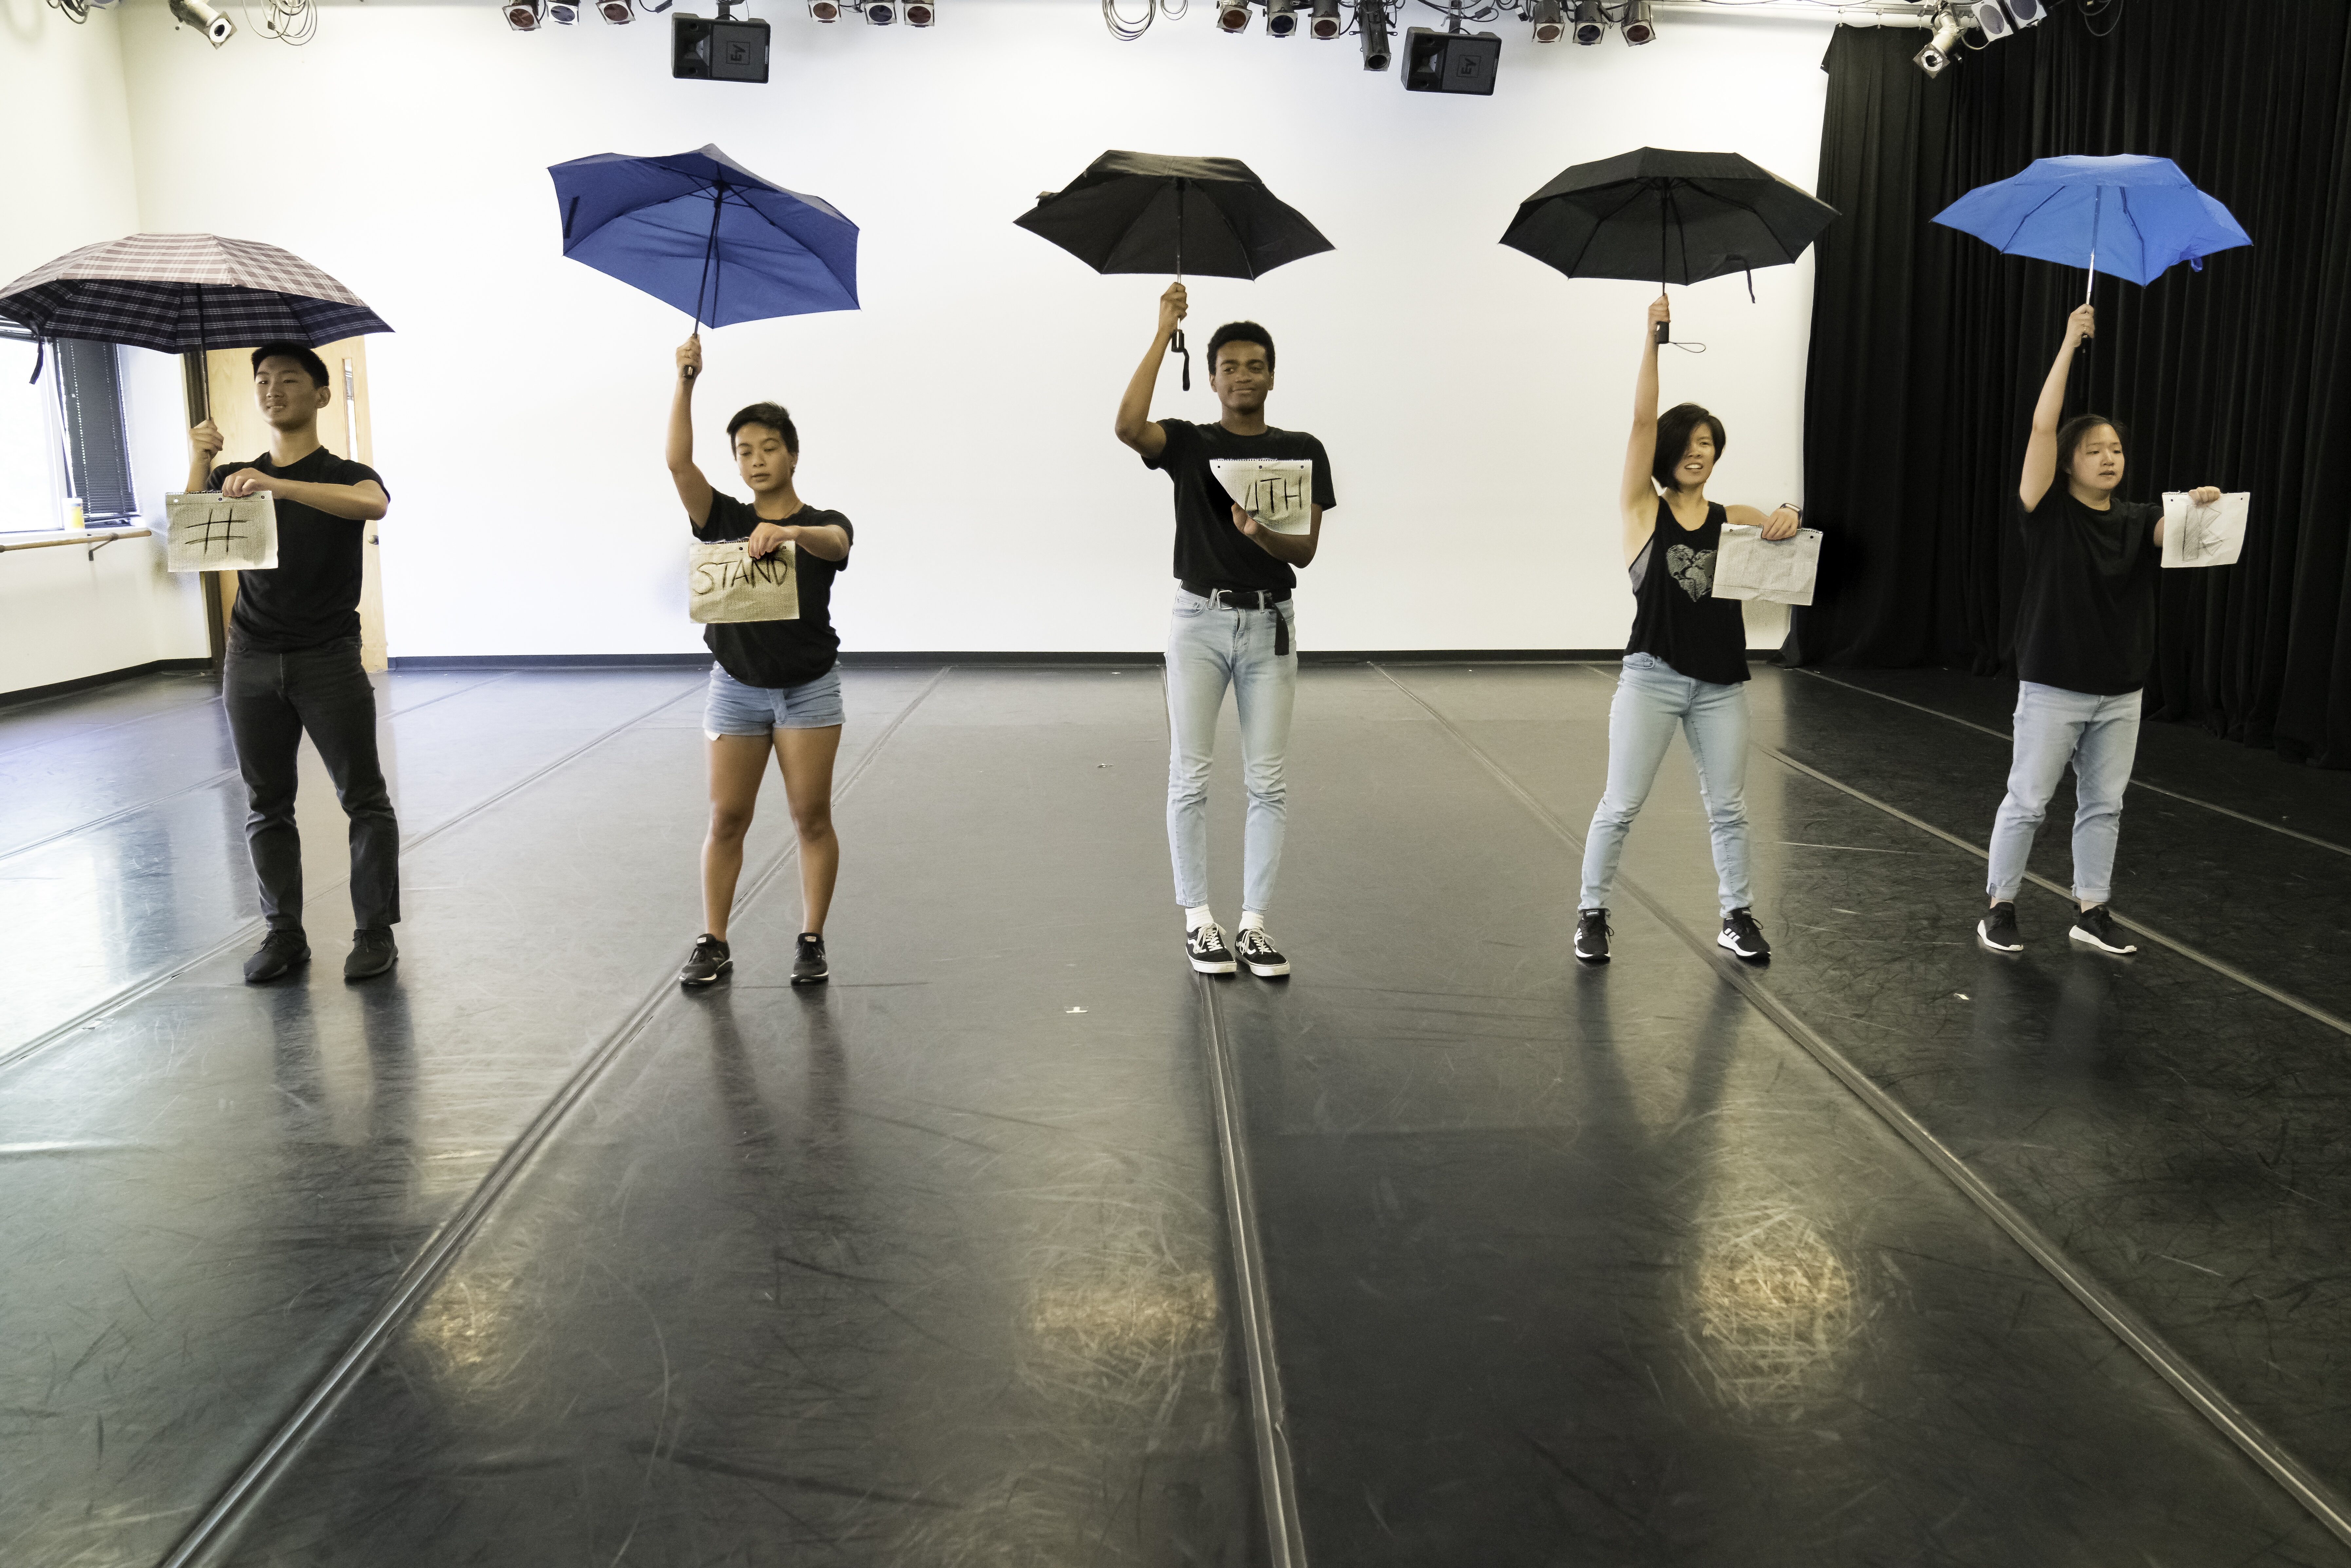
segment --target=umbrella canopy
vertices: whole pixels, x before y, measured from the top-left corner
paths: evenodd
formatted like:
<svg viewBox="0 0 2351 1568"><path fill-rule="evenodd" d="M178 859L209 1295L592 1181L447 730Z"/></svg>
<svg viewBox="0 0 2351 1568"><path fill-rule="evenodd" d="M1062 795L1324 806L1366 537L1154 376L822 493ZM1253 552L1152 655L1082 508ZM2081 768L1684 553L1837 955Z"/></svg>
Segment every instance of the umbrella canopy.
<svg viewBox="0 0 2351 1568"><path fill-rule="evenodd" d="M1643 149L1568 169L1521 204L1501 240L1572 277L1625 278L1684 284L1792 261L1840 214L1811 194L1737 153Z"/></svg>
<svg viewBox="0 0 2351 1568"><path fill-rule="evenodd" d="M1115 151L1105 152L1061 192L1046 194L1016 222L1106 274L1165 273L1253 279L1281 265L1335 248L1304 216L1275 197L1246 164L1235 159L1183 157Z"/></svg>
<svg viewBox="0 0 2351 1568"><path fill-rule="evenodd" d="M821 199L786 189L753 172L711 144L695 152L654 158L601 153L550 167L563 227L563 254L694 315L697 327L859 308L855 273L859 228Z"/></svg>
<svg viewBox="0 0 2351 1568"><path fill-rule="evenodd" d="M199 234L141 234L71 251L0 289L0 310L42 338L88 339L175 353L286 340L312 345L392 329L344 285L293 254L270 245Z"/></svg>
<svg viewBox="0 0 2351 1568"><path fill-rule="evenodd" d="M1973 190L1935 216L1935 222L1985 240L2004 252L2099 270L2144 286L2182 259L2199 271L2204 255L2252 243L2224 204L2198 190L2171 159L2123 154L2109 157L2069 156L2037 160L2014 177Z"/></svg>

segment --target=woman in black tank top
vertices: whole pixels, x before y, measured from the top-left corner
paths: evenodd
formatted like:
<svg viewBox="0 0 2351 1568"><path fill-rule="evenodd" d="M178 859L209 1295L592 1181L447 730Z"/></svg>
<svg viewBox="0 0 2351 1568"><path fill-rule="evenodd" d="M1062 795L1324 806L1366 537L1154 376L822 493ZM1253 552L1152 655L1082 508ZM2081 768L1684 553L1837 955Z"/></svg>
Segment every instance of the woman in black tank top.
<svg viewBox="0 0 2351 1568"><path fill-rule="evenodd" d="M1671 318L1663 295L1649 309L1621 495L1624 554L1637 607L1617 691L1611 708L1608 782L1587 838L1575 949L1580 960L1601 963L1610 956L1607 902L1626 833L1643 804L1676 729L1683 732L1697 764L1719 884L1722 925L1719 944L1742 959L1768 959L1770 949L1750 908L1743 786L1748 726L1744 625L1739 601L1713 597L1714 574L1725 523L1761 528L1767 539L1790 538L1800 525L1796 509L1782 506L1768 517L1754 507L1710 503L1704 489L1728 439L1721 421L1699 405L1683 403L1659 416L1656 327Z"/></svg>

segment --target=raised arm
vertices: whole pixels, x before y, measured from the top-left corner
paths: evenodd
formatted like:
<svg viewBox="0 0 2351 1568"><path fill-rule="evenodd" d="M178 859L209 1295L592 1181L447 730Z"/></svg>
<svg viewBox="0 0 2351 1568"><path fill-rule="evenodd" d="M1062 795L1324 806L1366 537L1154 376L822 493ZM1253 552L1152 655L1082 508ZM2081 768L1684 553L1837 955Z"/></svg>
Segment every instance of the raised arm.
<svg viewBox="0 0 2351 1568"><path fill-rule="evenodd" d="M2034 410L2030 437L2017 493L2027 513L2035 509L2056 478L2056 433L2061 420L2073 357L2081 341L2095 335L2095 308L2085 303L2071 314L2063 343L2049 371Z"/></svg>
<svg viewBox="0 0 2351 1568"><path fill-rule="evenodd" d="M1178 283L1171 285L1160 298L1155 338L1131 379L1118 406L1114 432L1120 441L1147 457L1156 458L1165 448L1165 428L1149 418L1151 401L1158 373L1174 331L1187 311L1186 287Z"/></svg>
<svg viewBox="0 0 2351 1568"><path fill-rule="evenodd" d="M675 351L676 379L667 433L666 463L690 522L698 528L708 519L714 490L693 458L692 393L702 367L702 353L697 332Z"/></svg>
<svg viewBox="0 0 2351 1568"><path fill-rule="evenodd" d="M1633 416L1620 488L1624 556L1629 566L1655 526L1657 494L1652 479L1657 425L1659 390L1656 325L1670 320L1669 298L1663 293L1648 308L1643 332L1643 344L1634 398Z"/></svg>

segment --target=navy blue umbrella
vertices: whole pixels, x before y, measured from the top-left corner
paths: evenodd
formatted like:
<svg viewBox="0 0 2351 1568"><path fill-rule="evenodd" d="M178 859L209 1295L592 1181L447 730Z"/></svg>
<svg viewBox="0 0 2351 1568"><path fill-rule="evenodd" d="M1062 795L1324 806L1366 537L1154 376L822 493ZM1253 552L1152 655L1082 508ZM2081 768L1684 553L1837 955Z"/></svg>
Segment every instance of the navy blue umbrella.
<svg viewBox="0 0 2351 1568"><path fill-rule="evenodd" d="M2252 242L2222 204L2198 190L2171 159L2122 154L2108 157L2074 156L2038 159L2016 176L1973 190L1935 216L1935 222L1982 238L2001 251L2089 268L2092 284L2100 269L2144 287L2182 259L2199 271L2204 255Z"/></svg>
<svg viewBox="0 0 2351 1568"><path fill-rule="evenodd" d="M859 308L855 275L858 227L824 200L775 185L709 145L697 152L654 158L601 153L550 167L563 222L563 253L694 315L696 327Z"/></svg>

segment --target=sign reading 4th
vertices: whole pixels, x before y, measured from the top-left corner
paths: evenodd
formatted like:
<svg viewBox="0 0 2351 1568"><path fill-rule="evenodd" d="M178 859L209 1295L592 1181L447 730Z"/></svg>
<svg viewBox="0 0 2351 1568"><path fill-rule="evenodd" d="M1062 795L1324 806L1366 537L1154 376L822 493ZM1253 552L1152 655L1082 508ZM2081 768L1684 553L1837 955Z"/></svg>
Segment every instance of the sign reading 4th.
<svg viewBox="0 0 2351 1568"><path fill-rule="evenodd" d="M1210 461L1211 470L1237 506L1240 506L1255 521L1276 532L1301 536L1311 532L1313 465L1311 459L1216 459Z"/></svg>
<svg viewBox="0 0 2351 1568"><path fill-rule="evenodd" d="M266 492L232 499L214 492L200 493L172 493L165 496L167 524L167 569L173 572L273 570L277 566L277 531L272 496Z"/></svg>

